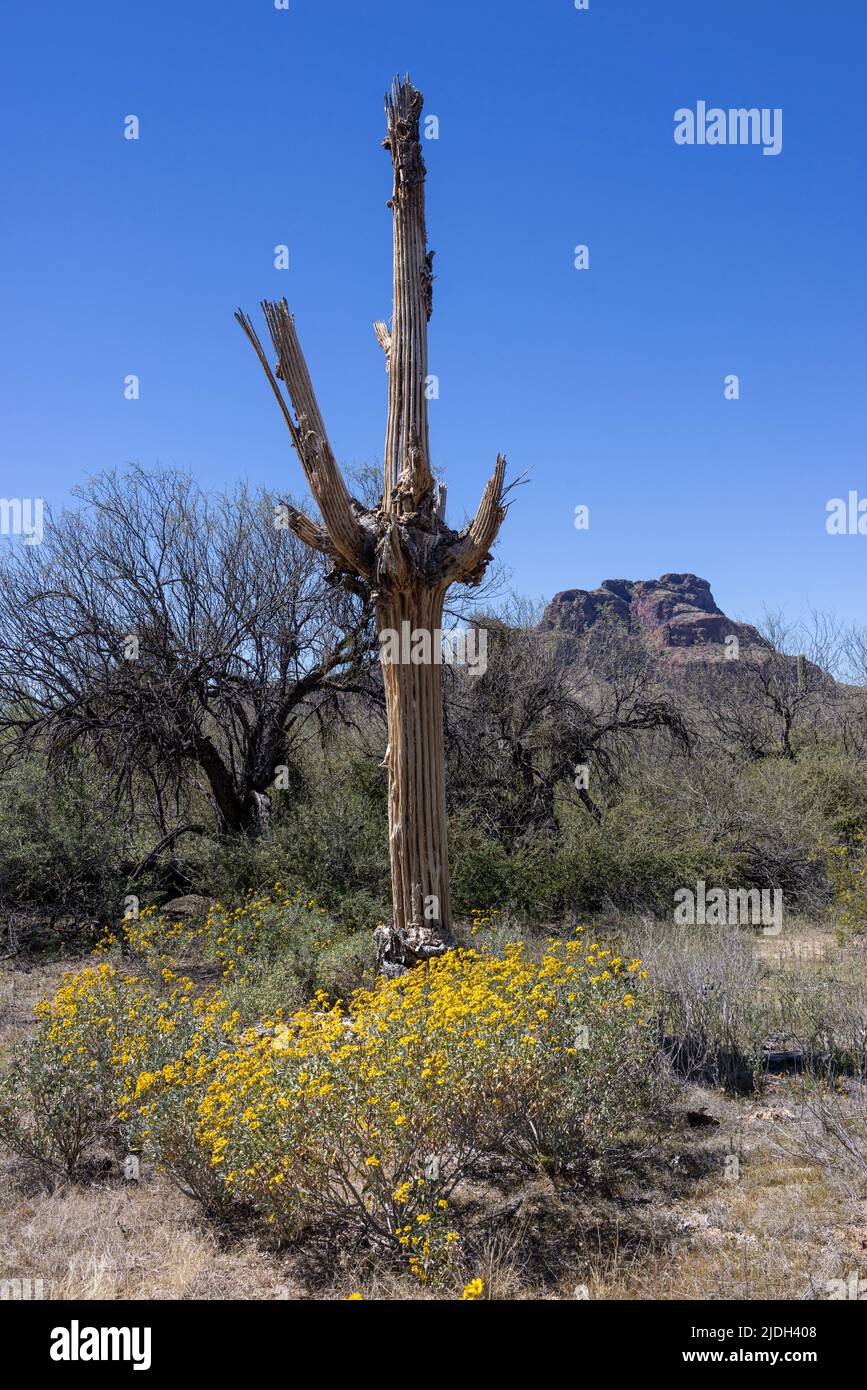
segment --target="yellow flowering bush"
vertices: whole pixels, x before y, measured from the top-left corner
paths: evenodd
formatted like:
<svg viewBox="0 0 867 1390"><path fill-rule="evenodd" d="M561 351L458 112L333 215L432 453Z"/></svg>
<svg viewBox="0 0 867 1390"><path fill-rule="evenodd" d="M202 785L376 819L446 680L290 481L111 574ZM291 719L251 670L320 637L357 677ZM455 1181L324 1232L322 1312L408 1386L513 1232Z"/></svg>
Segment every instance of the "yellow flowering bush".
<svg viewBox="0 0 867 1390"><path fill-rule="evenodd" d="M187 1125L183 1105L174 1100L169 1123L147 1101L147 1092L157 1081L166 1086L184 1073L194 1058L199 1066L209 1051L215 1054L238 1025L239 1017L215 991L196 996L192 981L163 966L159 972L157 986L104 962L65 978L54 996L37 1005L37 1032L14 1050L11 1063L0 1078L0 1134L11 1147L46 1169L74 1176L88 1150L99 1144L119 1157L130 1151L152 1151L181 1184L212 1207L226 1200L221 1184L202 1183L202 1175L211 1176L195 1138L195 1124Z"/></svg>
<svg viewBox="0 0 867 1390"><path fill-rule="evenodd" d="M372 978L375 955L371 931L345 932L310 895L290 892L278 881L270 893L248 893L241 904L233 909L214 902L202 921L174 920L153 906L143 907L138 915L124 918L119 933L107 936L99 948L105 953L117 948L151 974L166 965L177 969L194 961L214 964L222 979L224 992L252 1018L277 1007L298 1007L322 987L333 997L347 996L367 978Z"/></svg>
<svg viewBox="0 0 867 1390"><path fill-rule="evenodd" d="M579 1168L635 1121L637 1101L645 1095L650 1053L649 1029L639 1004L642 969L579 937L567 943L551 941L535 963L518 944L498 958L460 949L355 996L348 1008L319 999L287 1019L244 1031L234 1046L215 1057L199 1108L199 1139L235 1194L289 1234L314 1217L352 1216L374 1237L399 1243L409 1235L408 1254L430 1255L431 1237L444 1224L451 1193L482 1153L498 1151L526 1163Z"/></svg>
<svg viewBox="0 0 867 1390"><path fill-rule="evenodd" d="M87 1150L97 1141L120 1147L115 1058L119 1049L129 1045L130 1024L143 988L134 980L119 975L111 965L103 964L66 978L53 999L37 1005L38 1028L33 1038L14 1048L9 1065L0 1078L0 1135L10 1147L50 1171L74 1174ZM136 1065L130 1052L130 1066Z"/></svg>
<svg viewBox="0 0 867 1390"><path fill-rule="evenodd" d="M420 1281L436 1279L461 1267L461 1235L454 1214L454 1191L486 1154L526 1166L580 1173L626 1135L645 1111L652 1087L653 1048L641 961L624 960L580 929L567 941L550 939L534 956L519 942L495 954L461 948L340 1002L320 990L304 1008L278 1010L254 1023L235 1006L227 982L197 992L191 979L174 968L150 913L124 929L137 935L126 943L147 966L146 976L123 973L107 960L65 980L55 996L39 1006L37 1035L18 1053L0 1092L0 1127L15 1133L17 1146L71 1173L85 1150L97 1141L143 1153L221 1218L254 1214L286 1239L312 1224L355 1225L370 1241L403 1256ZM237 969L263 907L255 899L241 926L215 910L206 929ZM185 947L205 929L182 930Z"/></svg>

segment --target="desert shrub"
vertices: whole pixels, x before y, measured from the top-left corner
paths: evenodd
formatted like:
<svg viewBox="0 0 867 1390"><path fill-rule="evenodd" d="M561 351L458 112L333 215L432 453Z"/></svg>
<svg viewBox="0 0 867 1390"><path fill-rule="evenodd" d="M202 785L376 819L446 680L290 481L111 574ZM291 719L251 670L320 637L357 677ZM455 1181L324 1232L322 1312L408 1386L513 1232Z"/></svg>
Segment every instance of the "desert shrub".
<svg viewBox="0 0 867 1390"><path fill-rule="evenodd" d="M510 848L483 835L462 819L451 829L453 898L459 911L468 912L480 901L499 908L509 907L539 919L569 917L574 920L615 908L623 911L648 910L670 914L676 889L703 877L720 883L741 882L735 857L716 850L683 827L670 835L661 833L658 826L631 804L620 808L600 827L574 817L566 817L561 836L541 836L524 845Z"/></svg>
<svg viewBox="0 0 867 1390"><path fill-rule="evenodd" d="M818 958L806 957L783 961L766 990L770 1023L779 1046L800 1051L808 1067L835 1076L839 1073L867 1076L867 943L860 937L832 947Z"/></svg>
<svg viewBox="0 0 867 1390"><path fill-rule="evenodd" d="M855 835L853 843L830 847L823 850L834 892L834 905L843 936L862 935L867 933L867 835L859 830Z"/></svg>
<svg viewBox="0 0 867 1390"><path fill-rule="evenodd" d="M448 1198L482 1153L497 1151L523 1165L581 1172L636 1123L651 1087L651 1034L642 1002L644 973L638 960L627 963L580 935L568 943L551 942L538 963L529 962L519 944L498 958L460 950L355 996L349 1009L320 1000L286 1020L245 1032L207 1068L210 1079L199 1106L200 1139L230 1189L288 1236L313 1219L356 1222L372 1239L403 1247L421 1274L443 1241L448 1246Z"/></svg>
<svg viewBox="0 0 867 1390"><path fill-rule="evenodd" d="M169 992L161 997L144 992L128 1019L129 1033L114 1059L118 1120L126 1126L129 1145L153 1160L187 1194L199 1200L208 1213L227 1221L235 1214L236 1200L203 1152L198 1133L197 1104L201 1087L205 1084L208 1064L230 1046L241 1023L241 1015L216 988L196 996L191 980L167 970L163 974Z"/></svg>
<svg viewBox="0 0 867 1390"><path fill-rule="evenodd" d="M867 1070L852 1080L829 1073L825 1075L804 1074L791 1089L790 1098L798 1103L800 1123L780 1139L781 1148L820 1167L830 1185L850 1202L861 1202L867 1194Z"/></svg>
<svg viewBox="0 0 867 1390"><path fill-rule="evenodd" d="M538 916L583 918L610 910L666 914L676 888L700 879L727 887L782 887L789 908L824 912L832 896L820 844L843 845L858 863L858 835L867 832L867 792L857 761L831 738L799 748L796 762L776 757L736 763L700 740L689 754L657 759L650 744L624 763L616 779L597 778L593 787L604 820L600 827L575 800L571 781L553 787L553 818L517 837L498 836L496 817L480 817L472 786L450 782L450 848L455 906L463 914L481 902ZM0 901L110 918L127 888L144 898L188 890L234 903L251 883L265 893L279 880L325 907L330 917L347 932L369 926L388 912L390 881L384 775L375 720L363 734L332 727L324 751L313 738L294 750L291 791L272 790L273 820L268 836L222 835L213 826L213 813L194 784L182 781L179 819L191 827L150 862L147 857L162 833L146 777L135 788L134 802L120 818L96 763L82 754L49 771L40 750L3 770L0 812Z"/></svg>
<svg viewBox="0 0 867 1390"><path fill-rule="evenodd" d="M202 933L205 952L219 962L228 993L239 1003L244 1017L300 1006L320 990L333 997L345 997L362 982L373 961L372 931L350 933L311 897L284 894L280 883L271 894L249 895L240 907L230 911L218 904L209 914ZM257 1010L257 1002L266 1004L266 1008Z"/></svg>
<svg viewBox="0 0 867 1390"><path fill-rule="evenodd" d="M777 986L779 1019L792 1046L801 1048L807 1061L803 1073L794 1080L788 1096L798 1104L798 1125L779 1140L782 1146L821 1168L830 1186L851 1203L862 1201L867 1194L867 941L859 934L814 960L807 958L784 973Z"/></svg>
<svg viewBox="0 0 867 1390"><path fill-rule="evenodd" d="M473 908L470 913L468 922L460 922L456 929L458 944L469 947L487 955L504 955L516 941L521 941L528 954L534 958L541 954L548 937L550 929L539 926L525 916L506 909L486 908Z"/></svg>
<svg viewBox="0 0 867 1390"><path fill-rule="evenodd" d="M390 900L390 873L383 769L377 760L343 756L324 761L309 754L300 783L292 792L273 792L273 823L269 836L260 838L216 836L185 842L185 871L196 889L229 902L241 898L251 883L264 892L276 881L298 885L348 928L356 928L382 915Z"/></svg>
<svg viewBox="0 0 867 1390"><path fill-rule="evenodd" d="M214 1211L225 1208L225 1185L216 1182L197 1142L194 1119L181 1105L173 1106L170 1124L142 1098L158 1077L166 1086L182 1072L187 1077L191 1057L201 1066L203 1057L216 1055L241 1022L228 1001L213 989L197 996L192 981L162 965L158 973L159 985L122 972L109 962L104 962L65 978L54 996L38 1004L36 1033L15 1047L9 1067L0 1075L0 1137L44 1172L62 1172L74 1178L94 1149L109 1149L118 1157L129 1152L149 1152L187 1190Z"/></svg>
<svg viewBox="0 0 867 1390"><path fill-rule="evenodd" d="M313 917L309 912L296 915L294 925L302 928L289 935L281 950L282 930L266 932L259 939L232 947L225 940L220 946L225 984L222 991L230 1004L246 1022L293 1010L304 1004L313 994L320 992L330 1000L347 999L356 988L372 981L375 965L375 954L372 930L367 930L346 934L331 921ZM286 920L277 914L280 928L287 928Z"/></svg>
<svg viewBox="0 0 867 1390"><path fill-rule="evenodd" d="M504 845L473 830L471 823L451 820L449 830L449 840L452 900L457 912L469 912L478 901L499 906L510 902L514 896L512 871L509 851Z"/></svg>
<svg viewBox="0 0 867 1390"><path fill-rule="evenodd" d="M867 785L860 760L842 744L825 738L818 745L801 756L797 763L778 763L773 771L768 767L766 776L776 776L783 787L784 795L801 828L807 831L809 841L814 844L826 837L835 842L854 843L860 835L867 834Z"/></svg>
<svg viewBox="0 0 867 1390"><path fill-rule="evenodd" d="M284 1010L291 1011L299 1007L309 995L305 990L294 957L288 956L264 966L261 962L247 961L244 973L226 981L221 991L233 1009L237 1009L245 1023L251 1023L264 1016L273 1016Z"/></svg>
<svg viewBox="0 0 867 1390"><path fill-rule="evenodd" d="M37 1005L38 1026L33 1038L20 1042L13 1050L9 1064L0 1077L0 1138L44 1172L64 1173L73 1176L93 1144L119 1142L117 1071L118 1046L127 1034L130 1015L143 992L138 982L119 975L112 965L103 964L66 978L54 997Z"/></svg>
<svg viewBox="0 0 867 1390"><path fill-rule="evenodd" d="M291 958L308 997L312 990L319 953L332 944L339 934L339 929L315 899L281 891L283 885L278 882L271 893L249 893L240 906L230 909L217 902L209 912L202 930L203 950L221 966L225 978L244 978L264 971L273 964Z"/></svg>
<svg viewBox="0 0 867 1390"><path fill-rule="evenodd" d="M762 1085L762 1047L773 1023L762 988L762 965L756 958L750 937L731 927L674 927L668 923L647 923L631 932L629 939L646 960L653 979L662 1044L677 1073L686 1079L711 1082L735 1089Z"/></svg>
<svg viewBox="0 0 867 1390"><path fill-rule="evenodd" d="M4 769L0 797L0 902L5 906L30 905L76 916L101 915L110 899L116 911L118 894L118 864L132 853L130 842L119 822L115 805L106 802L98 778L84 758L76 759L63 768L51 769L36 755Z"/></svg>
<svg viewBox="0 0 867 1390"><path fill-rule="evenodd" d="M296 1009L321 988L334 997L346 997L369 976L374 957L372 931L350 932L310 896L289 892L279 881L268 894L249 892L238 907L230 908L215 902L201 921L177 920L154 906L144 907L137 917L125 918L118 933L105 939L103 949L119 946L144 970L157 979L163 966L174 968L210 963L223 979L225 996L246 1021L284 1009Z"/></svg>
<svg viewBox="0 0 867 1390"><path fill-rule="evenodd" d="M376 957L373 934L369 929L355 932L336 942L321 954L317 962L317 976L318 988L331 1000L349 1000L356 990L373 984L376 965Z"/></svg>
<svg viewBox="0 0 867 1390"><path fill-rule="evenodd" d="M116 1153L141 1152L221 1220L261 1219L285 1239L312 1225L338 1223L406 1258L420 1279L432 1280L457 1270L461 1240L452 1215L452 1193L483 1155L494 1153L525 1170L547 1169L574 1177L600 1171L609 1152L642 1125L657 1094L645 971L639 959L624 960L579 927L570 940L539 942L533 955L516 943L495 954L462 949L339 1001L359 974L370 969L370 937L342 936L314 905L252 898L233 912L215 906L203 924L168 924L149 910L123 927L137 974L126 974L107 960L65 979L55 996L39 1005L36 1034L17 1051L1 1086L0 1126L13 1145L46 1166L74 1175L89 1147L109 1144ZM319 954L318 976L331 982L301 1009L283 1007L251 1024L249 995L280 965L285 941L297 941L299 930ZM191 978L172 967L170 950L213 952L226 977L198 993ZM492 914L476 914L480 929Z"/></svg>

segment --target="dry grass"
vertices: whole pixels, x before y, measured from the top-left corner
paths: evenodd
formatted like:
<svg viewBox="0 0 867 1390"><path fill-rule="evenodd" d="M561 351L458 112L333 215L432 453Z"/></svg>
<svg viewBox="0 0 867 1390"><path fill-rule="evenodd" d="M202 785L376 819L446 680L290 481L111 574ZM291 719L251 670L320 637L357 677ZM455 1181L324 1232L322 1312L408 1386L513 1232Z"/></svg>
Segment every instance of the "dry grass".
<svg viewBox="0 0 867 1390"><path fill-rule="evenodd" d="M777 1142L776 1128L792 1124L789 1107L780 1105L782 1120L769 1118L776 1107L765 1100L761 1105L737 1102L726 1108L740 1111L721 1150L733 1149L740 1159L739 1177L729 1182L720 1169L701 1183L689 1199L670 1209L678 1229L678 1238L664 1254L622 1267L615 1261L597 1266L589 1282L591 1297L609 1299L696 1300L804 1300L827 1297L826 1281L846 1277L853 1268L863 1270L867 1261L867 1243L864 1239L865 1204L846 1205L822 1166L787 1156Z"/></svg>
<svg viewBox="0 0 867 1390"><path fill-rule="evenodd" d="M8 1195L5 1200L0 1233L0 1269L4 1278L42 1277L46 1299L148 1299L263 1299L300 1296L283 1265L248 1241L230 1250L221 1249L213 1232L199 1221L192 1204L160 1177L138 1186L60 1187L52 1193Z"/></svg>

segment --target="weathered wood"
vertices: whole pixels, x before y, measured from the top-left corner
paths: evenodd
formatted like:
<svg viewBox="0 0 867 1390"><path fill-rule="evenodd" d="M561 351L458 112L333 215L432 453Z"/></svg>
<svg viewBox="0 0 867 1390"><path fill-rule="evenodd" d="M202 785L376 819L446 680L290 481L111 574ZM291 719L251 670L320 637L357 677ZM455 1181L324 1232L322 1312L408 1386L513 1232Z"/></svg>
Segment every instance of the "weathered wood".
<svg viewBox="0 0 867 1390"><path fill-rule="evenodd" d="M432 312L433 252L427 249L425 217L425 169L419 129L423 98L408 79L396 80L385 100L387 132L383 145L390 152L393 169L393 312L391 328L379 319L373 327L386 356L388 401L382 500L377 508L366 511L348 492L333 455L288 304L264 301L262 308L278 364L273 371L250 320L239 310L236 316L252 344L278 402L323 521L322 528L294 508L286 508L287 523L307 544L334 557L337 577L374 600L379 634L410 632L426 639L428 653L438 653L445 593L452 583L479 584L505 513L505 457L499 456L473 521L459 533L445 523L445 487L435 481L431 467L427 395L428 361L427 325ZM447 849L441 664L437 661L389 660L385 642L381 649L388 729L387 767L393 922L376 933L380 968L389 975L449 948L453 941ZM284 383L292 408L286 403L279 383Z"/></svg>
<svg viewBox="0 0 867 1390"><path fill-rule="evenodd" d="M442 666L433 663L382 662L389 738L386 755L393 910L393 929L407 959L414 960L437 954L452 944L452 919L447 854L443 726ZM401 633L406 622L411 633L429 633L432 644L438 640L446 587L413 584L384 593L377 604L378 630ZM400 955L392 941L388 952Z"/></svg>

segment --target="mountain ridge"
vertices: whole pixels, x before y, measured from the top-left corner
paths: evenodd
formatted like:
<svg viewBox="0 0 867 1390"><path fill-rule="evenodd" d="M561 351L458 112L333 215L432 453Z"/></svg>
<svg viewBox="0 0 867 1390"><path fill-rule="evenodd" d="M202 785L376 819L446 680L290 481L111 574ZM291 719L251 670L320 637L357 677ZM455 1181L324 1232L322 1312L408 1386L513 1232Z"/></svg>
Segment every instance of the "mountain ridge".
<svg viewBox="0 0 867 1390"><path fill-rule="evenodd" d="M651 580L605 579L597 589L569 589L556 593L546 607L538 628L543 631L560 631L583 635L601 619L617 619L639 630L680 663L697 659L707 661L723 660L736 639L739 646L770 653L771 645L753 625L733 620L720 609L713 596L709 581L691 573L670 572Z"/></svg>

